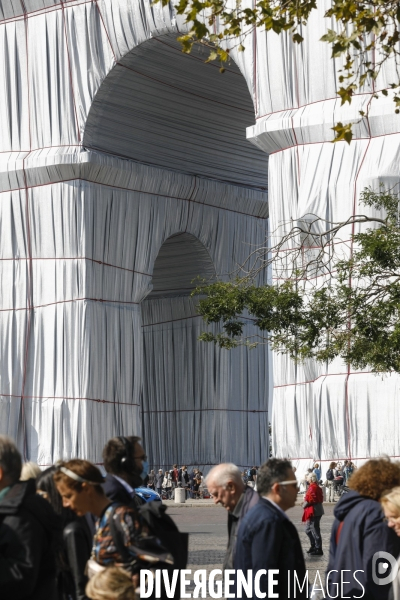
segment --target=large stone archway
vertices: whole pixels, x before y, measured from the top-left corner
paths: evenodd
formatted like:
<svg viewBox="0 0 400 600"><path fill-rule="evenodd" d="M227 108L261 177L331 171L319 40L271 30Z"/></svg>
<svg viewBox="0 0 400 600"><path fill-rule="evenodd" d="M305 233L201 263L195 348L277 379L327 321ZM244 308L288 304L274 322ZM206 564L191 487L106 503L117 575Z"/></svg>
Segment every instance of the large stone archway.
<svg viewBox="0 0 400 600"><path fill-rule="evenodd" d="M268 428L266 371L267 362L265 349L248 358L246 353L223 353L197 342L200 324L186 289L174 288L171 297L165 297L163 278L171 282L175 274L168 255L177 243L190 268L186 273L190 288L191 274L203 274L202 260L207 255L214 273L224 276L244 260L251 245L264 242L267 219L267 156L246 140L246 126L255 122L248 72L232 63L224 75L200 55L183 56L176 41L177 29L165 14L164 27L152 20L158 9L142 16L148 25L141 31L138 16L130 20L137 4L106 0L106 4L79 2L29 13L4 24L7 44L28 39L30 56L20 55L24 80L22 105L30 100L32 118L27 121L21 112L19 142L15 139L16 128L0 140L5 154L0 154L0 177L3 256L0 267L5 285L0 308L0 340L4 348L0 379L0 411L2 430L16 438L26 457L46 466L61 457L83 456L100 464L103 444L113 435L143 432L153 461L192 460L204 466L227 459L246 464L263 460ZM156 311L181 319L181 331L174 330L175 349L171 354L171 332L154 324ZM173 364L160 375L161 387L149 390L149 367L156 359ZM58 60L42 73L43 55L54 56L54 47L45 40L59 44ZM4 79L10 90L4 97L12 99L15 81ZM190 342L191 351L182 356L182 344ZM134 32L117 33L130 22ZM119 14L122 20L111 27L109 20ZM165 379L170 373L176 378L173 386ZM175 421L164 421L169 410ZM179 447L172 439L179 434Z"/></svg>

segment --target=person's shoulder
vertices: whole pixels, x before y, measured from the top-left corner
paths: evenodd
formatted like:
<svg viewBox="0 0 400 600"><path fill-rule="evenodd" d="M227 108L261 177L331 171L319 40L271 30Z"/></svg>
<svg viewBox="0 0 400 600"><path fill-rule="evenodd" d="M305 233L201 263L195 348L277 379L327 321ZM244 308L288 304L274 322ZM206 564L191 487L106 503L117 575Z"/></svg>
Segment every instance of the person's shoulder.
<svg viewBox="0 0 400 600"><path fill-rule="evenodd" d="M116 478L113 474L109 473L107 473L104 482L103 487L106 491L106 489L111 489L123 487L122 485Z"/></svg>
<svg viewBox="0 0 400 600"><path fill-rule="evenodd" d="M103 487L104 492L111 500L116 501L123 503L130 503L130 496L127 490L122 484L113 474L107 473Z"/></svg>
<svg viewBox="0 0 400 600"><path fill-rule="evenodd" d="M258 527L260 523L267 523L265 522L275 523L281 521L283 517L275 507L267 500L261 497L252 509L248 511L243 520L244 525L252 523L256 527Z"/></svg>

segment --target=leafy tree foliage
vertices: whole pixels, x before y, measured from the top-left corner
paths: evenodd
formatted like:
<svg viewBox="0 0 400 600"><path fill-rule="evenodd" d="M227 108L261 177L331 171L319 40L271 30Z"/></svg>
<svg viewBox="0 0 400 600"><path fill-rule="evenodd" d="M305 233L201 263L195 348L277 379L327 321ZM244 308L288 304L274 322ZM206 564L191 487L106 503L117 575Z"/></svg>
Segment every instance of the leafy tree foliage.
<svg viewBox="0 0 400 600"><path fill-rule="evenodd" d="M320 40L331 45L332 58L344 57L344 67L339 71L338 92L342 104L351 102L353 95L367 82L375 82L385 62L393 57L396 68L396 76L387 89L379 90L384 96L390 93L394 101L396 114L400 112L400 96L397 90L400 85L399 60L400 22L400 3L396 0L332 0L331 8L324 14L331 26ZM186 21L189 25L189 32L179 38L186 53L190 53L194 43L209 46L210 50L208 61L221 60L221 72L225 71L223 66L229 59L229 50L235 42L240 51L244 49L246 37L256 26L277 33L289 32L294 43L303 42L303 28L307 23L313 11L317 10L317 0L260 0L253 4L244 0L178 0L174 5L177 13L186 17ZM337 123L334 129L336 136L334 141L345 140L350 143L352 136L352 124ZM166 6L170 0L154 0ZM365 112L360 111L360 120L366 116ZM376 91L373 96L379 97Z"/></svg>
<svg viewBox="0 0 400 600"><path fill-rule="evenodd" d="M218 324L216 330L204 332L200 339L229 349L243 344L251 347L268 341L275 351L287 353L295 360L313 359L326 363L337 357L356 368L370 368L374 371L400 371L400 232L398 195L381 187L378 193L366 187L361 197L363 205L385 214L383 218L359 214L339 223L330 223L312 215L308 215L290 227L275 246L266 246L255 251L232 281L217 281L199 286L194 293L200 294L199 312L207 324ZM256 279L260 272L271 267L278 276L276 282L268 285L256 285ZM362 233L352 233L346 244L339 236L351 227L353 231L358 223L366 223L367 227ZM243 337L244 326L250 319L258 329L260 334L251 338Z"/></svg>

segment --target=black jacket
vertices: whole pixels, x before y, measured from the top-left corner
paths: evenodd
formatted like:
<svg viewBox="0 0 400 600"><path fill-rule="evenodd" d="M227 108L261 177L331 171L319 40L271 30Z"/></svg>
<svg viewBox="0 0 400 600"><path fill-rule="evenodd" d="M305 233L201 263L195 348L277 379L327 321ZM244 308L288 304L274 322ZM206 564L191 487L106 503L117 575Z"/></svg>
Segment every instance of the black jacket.
<svg viewBox="0 0 400 600"><path fill-rule="evenodd" d="M343 596L356 597L361 595L362 589L361 584L365 589L364 600L387 600L392 584L378 585L374 582L372 577L373 557L376 552L385 551L397 558L400 551L400 540L383 520L383 513L379 502L363 497L354 490L341 497L334 510L335 519L331 534L329 560L327 572L337 570L331 573L327 582L332 596L340 586L341 571L347 570L344 580L350 583L343 583ZM337 531L341 521L343 525L336 544ZM352 575L356 570L360 571L356 575L357 582ZM334 585L338 582L339 586Z"/></svg>
<svg viewBox="0 0 400 600"><path fill-rule="evenodd" d="M278 574L274 575L274 579L278 582L273 589L281 600L296 598L300 600L307 598L307 584L300 590L306 575L306 571L302 549L298 533L292 522L277 508L271 502L261 497L259 501L246 515L241 523L238 533L234 563L234 568L242 570L247 577L247 569L252 569L254 578L257 571L263 569L267 570L274 569L279 570ZM268 598L268 575L262 575L260 579L260 591L266 593ZM300 584L294 592L295 573ZM253 587L253 599L258 598Z"/></svg>
<svg viewBox="0 0 400 600"><path fill-rule="evenodd" d="M186 487L189 483L189 476L186 469L186 471L184 471L181 469L179 469L178 478L178 482L180 482L182 486L182 487Z"/></svg>
<svg viewBox="0 0 400 600"><path fill-rule="evenodd" d="M0 597L5 600L57 600L55 550L61 539L62 531L61 519L57 516L48 502L36 494L34 479L14 484L0 503Z"/></svg>
<svg viewBox="0 0 400 600"><path fill-rule="evenodd" d="M68 523L64 528L63 532L64 546L67 560L71 575L74 590L73 591L76 600L86 600L85 589L88 578L84 575L86 564L90 557L93 543L93 538L88 524L85 518L81 517Z"/></svg>

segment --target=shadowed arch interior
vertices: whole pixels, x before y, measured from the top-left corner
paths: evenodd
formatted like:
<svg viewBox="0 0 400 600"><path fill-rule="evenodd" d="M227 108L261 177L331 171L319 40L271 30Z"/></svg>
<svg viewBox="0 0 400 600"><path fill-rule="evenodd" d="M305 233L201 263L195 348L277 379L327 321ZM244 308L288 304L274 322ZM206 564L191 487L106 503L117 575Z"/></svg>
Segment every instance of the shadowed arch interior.
<svg viewBox="0 0 400 600"><path fill-rule="evenodd" d="M208 281L215 277L215 269L208 251L196 237L187 233L181 233L168 238L162 245L154 265L152 283L153 289L148 298L162 298L189 295L196 285L195 279L199 277Z"/></svg>
<svg viewBox="0 0 400 600"><path fill-rule="evenodd" d="M204 63L206 56L201 49L195 48L191 55L183 54L174 34L168 34L144 42L122 58L104 80L94 100L87 120L83 141L85 147L99 150L141 162L200 176L207 177L255 188L267 188L267 155L246 140L246 127L254 123L254 108L246 82L238 67L232 62L222 75L217 65Z"/></svg>

